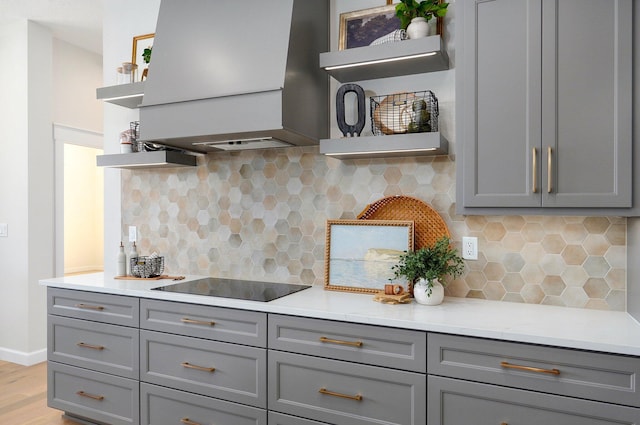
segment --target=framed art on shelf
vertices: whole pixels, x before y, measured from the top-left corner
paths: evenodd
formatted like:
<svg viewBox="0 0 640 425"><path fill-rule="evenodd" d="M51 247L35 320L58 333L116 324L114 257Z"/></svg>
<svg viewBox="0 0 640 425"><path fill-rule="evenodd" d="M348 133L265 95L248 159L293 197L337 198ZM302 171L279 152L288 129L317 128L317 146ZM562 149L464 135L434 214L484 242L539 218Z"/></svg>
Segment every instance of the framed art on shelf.
<svg viewBox="0 0 640 425"><path fill-rule="evenodd" d="M339 50L343 50L358 47L368 46L374 41L399 29L400 29L400 20L395 14L395 5L387 5L378 7L348 12L340 14L339 35Z"/></svg>
<svg viewBox="0 0 640 425"><path fill-rule="evenodd" d="M137 65L140 72L141 78L142 81L147 75L148 71L148 66L150 59L155 33L150 33L133 37L132 54L132 64Z"/></svg>

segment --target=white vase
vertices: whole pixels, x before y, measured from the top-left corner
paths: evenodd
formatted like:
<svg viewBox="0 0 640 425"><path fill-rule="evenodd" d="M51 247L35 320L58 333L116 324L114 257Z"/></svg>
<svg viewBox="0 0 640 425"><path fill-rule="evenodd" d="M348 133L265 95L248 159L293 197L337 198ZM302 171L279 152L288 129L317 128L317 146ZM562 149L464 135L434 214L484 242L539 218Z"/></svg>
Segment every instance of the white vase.
<svg viewBox="0 0 640 425"><path fill-rule="evenodd" d="M424 17L417 17L412 19L406 30L409 39L415 39L429 36L429 25L427 21Z"/></svg>
<svg viewBox="0 0 640 425"><path fill-rule="evenodd" d="M444 288L439 281L434 279L432 282L431 294L429 296L429 289L427 283L423 278L414 285L413 294L415 299L419 304L428 305L438 305L442 303L444 298Z"/></svg>

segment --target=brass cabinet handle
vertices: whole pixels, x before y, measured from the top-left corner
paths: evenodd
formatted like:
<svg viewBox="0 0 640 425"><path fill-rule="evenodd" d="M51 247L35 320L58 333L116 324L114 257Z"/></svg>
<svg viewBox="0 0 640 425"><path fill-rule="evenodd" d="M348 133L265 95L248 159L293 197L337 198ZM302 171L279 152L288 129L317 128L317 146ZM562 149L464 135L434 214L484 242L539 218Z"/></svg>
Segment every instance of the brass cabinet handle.
<svg viewBox="0 0 640 425"><path fill-rule="evenodd" d="M77 346L81 347L88 348L96 350L102 350L106 347L99 345L93 345L82 342L79 342L78 341Z"/></svg>
<svg viewBox="0 0 640 425"><path fill-rule="evenodd" d="M89 398L95 400L100 401L104 400L105 397L103 396L90 394L83 391L78 391L75 393L79 396Z"/></svg>
<svg viewBox="0 0 640 425"><path fill-rule="evenodd" d="M359 341L347 341L332 339L323 336L319 338L320 342L324 343L328 343L358 347L362 347L363 346L363 342Z"/></svg>
<svg viewBox="0 0 640 425"><path fill-rule="evenodd" d="M355 395L349 395L335 392L327 390L326 388L319 388L319 393L331 396L348 399L358 401L362 401L363 397L363 396L359 394Z"/></svg>
<svg viewBox="0 0 640 425"><path fill-rule="evenodd" d="M184 317L180 320L184 323L194 324L203 325L213 326L217 323L214 321L204 321L192 319L185 317Z"/></svg>
<svg viewBox="0 0 640 425"><path fill-rule="evenodd" d="M548 182L547 189L548 193L551 193L553 188L552 181L552 148L550 145L547 149L547 184Z"/></svg>
<svg viewBox="0 0 640 425"><path fill-rule="evenodd" d="M504 368L515 369L532 372L539 373L543 373L556 375L560 375L560 370L556 369L546 369L534 367L517 365L502 361L500 365Z"/></svg>
<svg viewBox="0 0 640 425"><path fill-rule="evenodd" d="M537 188L537 152L536 147L532 148L532 191L533 193L537 193L538 189Z"/></svg>
<svg viewBox="0 0 640 425"><path fill-rule="evenodd" d="M75 307L82 309L98 310L100 311L104 310L104 307L103 306L95 305L91 305L85 304L79 303L81 304L76 304Z"/></svg>
<svg viewBox="0 0 640 425"><path fill-rule="evenodd" d="M192 369L210 372L212 373L215 372L216 368L212 367L207 367L195 365L191 364L187 362L180 363L183 367Z"/></svg>
<svg viewBox="0 0 640 425"><path fill-rule="evenodd" d="M200 423L192 421L187 417L181 419L181 423L185 424L186 425L201 425Z"/></svg>

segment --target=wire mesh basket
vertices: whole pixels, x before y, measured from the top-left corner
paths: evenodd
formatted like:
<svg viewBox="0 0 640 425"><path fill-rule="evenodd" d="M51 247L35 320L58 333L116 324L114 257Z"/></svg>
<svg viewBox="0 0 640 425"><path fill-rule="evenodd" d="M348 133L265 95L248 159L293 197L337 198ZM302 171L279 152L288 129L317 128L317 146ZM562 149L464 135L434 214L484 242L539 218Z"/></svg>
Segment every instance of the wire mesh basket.
<svg viewBox="0 0 640 425"><path fill-rule="evenodd" d="M164 270L164 257L160 256L153 257L143 256L139 256L130 258L130 268L132 276L142 278L148 278L160 276Z"/></svg>
<svg viewBox="0 0 640 425"><path fill-rule="evenodd" d="M370 103L372 133L377 136L397 134L427 132L437 132L439 111L437 98L431 90L412 92L402 92L384 96L370 96Z"/></svg>
<svg viewBox="0 0 640 425"><path fill-rule="evenodd" d="M140 121L131 121L130 124L130 132L132 139L132 148L133 152L141 152L145 151L144 142L139 141L139 129Z"/></svg>

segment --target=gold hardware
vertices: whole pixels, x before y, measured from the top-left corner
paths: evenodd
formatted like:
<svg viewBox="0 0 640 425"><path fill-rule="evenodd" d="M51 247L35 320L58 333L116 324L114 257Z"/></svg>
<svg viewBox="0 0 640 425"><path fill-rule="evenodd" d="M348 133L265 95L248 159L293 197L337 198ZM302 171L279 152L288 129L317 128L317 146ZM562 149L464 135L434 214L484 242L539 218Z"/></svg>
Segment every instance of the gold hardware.
<svg viewBox="0 0 640 425"><path fill-rule="evenodd" d="M556 369L546 369L534 367L518 365L511 364L503 361L500 365L504 368L516 369L526 371L538 373L544 373L556 375L560 375L560 370Z"/></svg>
<svg viewBox="0 0 640 425"><path fill-rule="evenodd" d="M101 310L99 311L104 310L104 307L102 306L90 305L84 304L80 303L82 304L76 304L75 307L82 309Z"/></svg>
<svg viewBox="0 0 640 425"><path fill-rule="evenodd" d="M362 395L358 394L354 396L339 393L330 391L325 388L319 388L319 393L336 397L348 399L358 401L362 401L363 397Z"/></svg>
<svg viewBox="0 0 640 425"><path fill-rule="evenodd" d="M83 391L77 391L76 394L83 397L89 398L95 400L100 401L104 400L105 397L103 396L95 395L87 393L86 393Z"/></svg>
<svg viewBox="0 0 640 425"><path fill-rule="evenodd" d="M204 371L210 372L214 372L216 369L213 367L207 367L195 365L193 365L187 362L182 362L181 365L186 368L194 369Z"/></svg>
<svg viewBox="0 0 640 425"><path fill-rule="evenodd" d="M93 345L82 342L79 342L78 341L77 346L81 347L88 348L96 350L102 350L106 347L98 345Z"/></svg>
<svg viewBox="0 0 640 425"><path fill-rule="evenodd" d="M537 152L536 147L532 148L532 191L533 193L537 193Z"/></svg>
<svg viewBox="0 0 640 425"><path fill-rule="evenodd" d="M362 347L363 343L360 341L347 341L331 339L324 336L323 336L318 340L323 343L329 343L343 345L353 346L358 347Z"/></svg>
<svg viewBox="0 0 640 425"><path fill-rule="evenodd" d="M201 425L200 423L192 421L187 417L181 419L181 422L186 425Z"/></svg>
<svg viewBox="0 0 640 425"><path fill-rule="evenodd" d="M547 187L548 193L552 193L552 149L550 145L547 150L547 181L548 185Z"/></svg>
<svg viewBox="0 0 640 425"><path fill-rule="evenodd" d="M184 317L180 320L184 323L194 324L203 325L213 326L216 324L215 321L204 321L192 319L185 317Z"/></svg>

